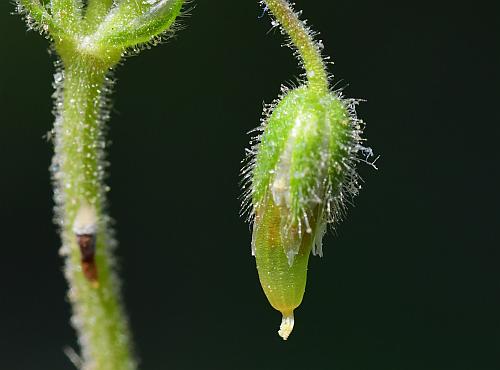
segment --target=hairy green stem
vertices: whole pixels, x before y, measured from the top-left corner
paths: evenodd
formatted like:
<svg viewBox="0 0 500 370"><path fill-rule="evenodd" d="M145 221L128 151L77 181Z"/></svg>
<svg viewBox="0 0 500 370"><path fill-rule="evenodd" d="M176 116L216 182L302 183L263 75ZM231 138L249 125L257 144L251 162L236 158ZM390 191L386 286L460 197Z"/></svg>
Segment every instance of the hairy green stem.
<svg viewBox="0 0 500 370"><path fill-rule="evenodd" d="M114 271L112 252L115 244L106 211L104 175L105 171L104 151L106 142L103 133L105 106L106 76L108 72L108 66L90 58L81 56L64 60L64 69L56 74L56 82L59 95L57 99L57 117L55 127L55 153L52 168L54 178L57 221L61 229L62 247L61 252L65 257L65 274L70 286L69 297L73 307L72 323L78 332L81 347L83 364L82 369L89 370L124 370L135 369L136 365L131 350L128 325L121 304L118 279ZM89 281L82 269L82 256L75 232L75 219L80 211L85 207L93 210L94 216L83 221L95 227L95 263L98 274L98 281Z"/></svg>
<svg viewBox="0 0 500 370"><path fill-rule="evenodd" d="M289 36L292 42L297 49L302 59L310 87L322 91L328 91L328 77L324 61L321 55L320 48L313 38L312 34L294 11L288 1L284 0L264 0L266 5Z"/></svg>
<svg viewBox="0 0 500 370"><path fill-rule="evenodd" d="M107 76L110 71L130 48L136 50L138 45L158 42L164 33L168 31L181 11L184 0L161 0L155 1L119 0L17 0L17 9L26 19L28 26L48 36L61 59L60 70L55 74L56 94L56 120L54 130L55 153L51 168L55 189L56 221L60 228L62 243L61 253L65 258L65 274L70 287L68 295L73 309L72 323L78 333L82 359L73 359L80 370L134 370L137 366L133 355L128 325L121 302L119 280L115 270L113 255L115 244L109 218L106 214L105 151L104 124L108 117L106 98L110 85Z"/></svg>
<svg viewBox="0 0 500 370"><path fill-rule="evenodd" d="M55 22L66 32L78 32L80 24L79 19L81 15L81 4L75 0L50 0L52 16Z"/></svg>

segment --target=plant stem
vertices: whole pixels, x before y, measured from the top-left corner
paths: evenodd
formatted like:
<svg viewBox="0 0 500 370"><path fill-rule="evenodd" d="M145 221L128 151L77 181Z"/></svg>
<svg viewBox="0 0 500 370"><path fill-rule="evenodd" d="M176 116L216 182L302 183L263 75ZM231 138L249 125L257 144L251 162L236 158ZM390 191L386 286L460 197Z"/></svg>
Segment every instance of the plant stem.
<svg viewBox="0 0 500 370"><path fill-rule="evenodd" d="M135 369L136 365L131 352L128 324L121 306L119 281L114 271L114 262L111 255L115 245L110 225L110 220L105 213L106 203L105 198L106 188L104 182L105 169L104 154L105 142L103 129L106 117L105 110L106 76L108 72L108 66L90 58L81 56L64 60L64 68L55 77L57 88L56 96L55 153L51 169L55 186L56 220L60 227L63 246L60 253L65 257L65 274L70 287L68 295L73 308L72 323L78 333L83 359L83 370L127 370ZM95 261L99 280L92 282L83 274L81 261L82 257L76 235L73 229L76 216L83 207L90 207L94 210L96 232Z"/></svg>
<svg viewBox="0 0 500 370"><path fill-rule="evenodd" d="M79 28L79 22L77 21L81 14L81 10L76 0L50 0L52 16L56 23L60 25L62 29L72 32L77 32Z"/></svg>
<svg viewBox="0 0 500 370"><path fill-rule="evenodd" d="M95 29L101 22L107 14L109 10L113 4L113 0L89 0L87 6L85 16L85 20L88 28L87 32L91 31L95 31ZM89 26L93 25L93 27Z"/></svg>
<svg viewBox="0 0 500 370"><path fill-rule="evenodd" d="M320 91L324 91L328 90L328 77L324 61L321 55L320 47L314 40L310 32L294 11L288 1L284 0L264 0L269 9L288 35L298 51L302 59L308 80L309 86Z"/></svg>

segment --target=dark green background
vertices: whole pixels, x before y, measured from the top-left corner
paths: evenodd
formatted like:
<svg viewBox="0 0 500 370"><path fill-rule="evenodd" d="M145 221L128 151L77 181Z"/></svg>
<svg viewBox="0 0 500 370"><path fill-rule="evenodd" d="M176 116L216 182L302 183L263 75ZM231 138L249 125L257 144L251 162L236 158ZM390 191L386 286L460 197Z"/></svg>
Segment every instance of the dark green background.
<svg viewBox="0 0 500 370"><path fill-rule="evenodd" d="M300 71L278 32L271 31L268 16L258 19L262 9L252 0L199 0L175 40L129 59L116 72L117 84L109 136L111 141L110 210L116 222L125 299L143 369L191 369L500 370L500 343L499 142L499 11L477 1L462 7L456 2L398 2L297 0L297 5L324 40L327 54L333 56L335 80L347 96L366 99L358 113L367 122L366 137L380 158L378 172L365 165L359 169L366 183L348 217L326 240L325 259L312 259L305 301L296 313L296 329L286 344L276 334L281 317L268 304L258 283L254 260L250 254L250 229L239 216L238 172L249 137L246 133L259 123L262 105L278 96L280 84L294 82ZM52 203L48 169L52 148L42 137L51 127L53 57L47 55L47 41L26 29L11 3L0 1L0 119L1 123L0 162L1 259L0 264L0 370L72 369L62 350L66 345L76 347L58 252L59 241L51 221Z"/></svg>

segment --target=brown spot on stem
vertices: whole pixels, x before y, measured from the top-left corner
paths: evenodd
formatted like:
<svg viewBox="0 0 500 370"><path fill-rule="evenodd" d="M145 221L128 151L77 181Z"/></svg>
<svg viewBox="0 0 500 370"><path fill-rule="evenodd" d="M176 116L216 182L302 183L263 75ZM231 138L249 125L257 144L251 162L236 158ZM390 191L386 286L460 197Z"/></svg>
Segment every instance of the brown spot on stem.
<svg viewBox="0 0 500 370"><path fill-rule="evenodd" d="M93 287L96 288L98 287L98 274L97 267L95 261L95 247L96 243L95 239L95 235L89 234L82 234L77 236L77 242L79 246L81 254L81 261L82 271L86 279L91 282Z"/></svg>

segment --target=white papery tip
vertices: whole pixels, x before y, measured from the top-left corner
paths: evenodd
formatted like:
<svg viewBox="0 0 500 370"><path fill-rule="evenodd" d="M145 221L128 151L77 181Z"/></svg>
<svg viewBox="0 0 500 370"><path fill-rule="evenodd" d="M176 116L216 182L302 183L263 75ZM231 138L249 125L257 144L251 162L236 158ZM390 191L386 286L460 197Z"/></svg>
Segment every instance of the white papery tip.
<svg viewBox="0 0 500 370"><path fill-rule="evenodd" d="M85 202L83 202L77 212L73 226L73 232L77 235L95 235L97 231L97 216L95 207Z"/></svg>
<svg viewBox="0 0 500 370"><path fill-rule="evenodd" d="M285 315L284 313L278 334L284 339L282 340L287 340L289 336L293 330L294 326L294 318L293 311L292 313Z"/></svg>

